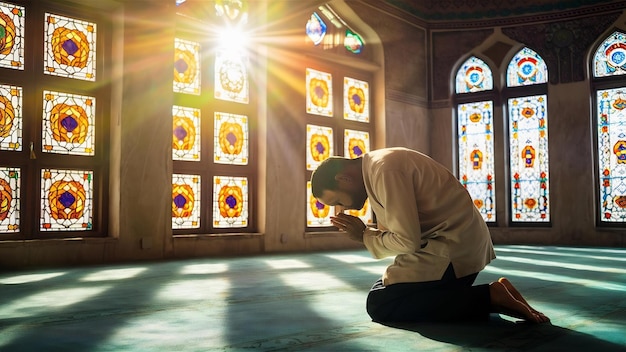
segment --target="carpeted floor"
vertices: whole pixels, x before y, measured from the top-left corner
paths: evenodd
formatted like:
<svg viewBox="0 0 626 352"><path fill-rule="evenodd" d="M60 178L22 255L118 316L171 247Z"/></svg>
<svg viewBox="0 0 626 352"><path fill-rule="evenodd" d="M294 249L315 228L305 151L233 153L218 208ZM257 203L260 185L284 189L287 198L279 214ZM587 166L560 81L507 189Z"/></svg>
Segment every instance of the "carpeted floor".
<svg viewBox="0 0 626 352"><path fill-rule="evenodd" d="M494 315L490 322L482 324L413 324L386 326L371 322L365 311L364 304L368 289L391 260L373 261L366 251L353 251L206 259L75 268L62 268L0 273L0 351L349 351L626 351L626 249L519 246L497 246L498 259L479 275L477 283L485 283L507 275L534 306L552 318L552 324L532 325Z"/></svg>

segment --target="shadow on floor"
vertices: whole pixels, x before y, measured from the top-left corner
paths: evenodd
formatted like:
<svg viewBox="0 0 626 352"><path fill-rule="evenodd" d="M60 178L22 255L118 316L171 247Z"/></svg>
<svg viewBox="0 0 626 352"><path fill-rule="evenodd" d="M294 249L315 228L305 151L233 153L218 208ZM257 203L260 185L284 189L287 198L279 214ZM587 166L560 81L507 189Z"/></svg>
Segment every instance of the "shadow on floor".
<svg viewBox="0 0 626 352"><path fill-rule="evenodd" d="M626 347L579 332L550 324L533 324L521 322L512 322L493 314L488 322L480 323L473 322L463 323L384 323L385 326L416 332L428 339L474 349L481 349L515 351L609 351L613 352L626 351Z"/></svg>

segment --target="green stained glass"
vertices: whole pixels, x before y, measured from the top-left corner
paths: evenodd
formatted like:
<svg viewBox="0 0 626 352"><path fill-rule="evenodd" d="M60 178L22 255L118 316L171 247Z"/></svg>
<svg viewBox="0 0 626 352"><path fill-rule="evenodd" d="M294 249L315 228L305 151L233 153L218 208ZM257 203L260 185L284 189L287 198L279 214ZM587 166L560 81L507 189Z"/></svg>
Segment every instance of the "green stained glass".
<svg viewBox="0 0 626 352"><path fill-rule="evenodd" d="M13 69L24 70L24 49L25 11L24 7L4 2L0 2L0 67Z"/></svg>
<svg viewBox="0 0 626 352"><path fill-rule="evenodd" d="M307 147L306 156L307 170L315 170L322 161L333 155L333 129L329 127L320 126L308 124L306 127L306 139Z"/></svg>
<svg viewBox="0 0 626 352"><path fill-rule="evenodd" d="M201 211L201 177L198 175L173 174L172 187L172 229L191 229L200 227Z"/></svg>
<svg viewBox="0 0 626 352"><path fill-rule="evenodd" d="M357 34L348 29L347 29L345 34L344 43L345 48L349 51L355 54L359 54L363 50L364 44L364 43L361 37Z"/></svg>
<svg viewBox="0 0 626 352"><path fill-rule="evenodd" d="M456 93L468 93L481 91L485 91L493 89L493 81L492 72L488 65L482 60L474 56L472 56L462 64L456 75L455 85L456 89Z"/></svg>
<svg viewBox="0 0 626 352"><path fill-rule="evenodd" d="M512 87L531 85L536 84L547 83L548 77L547 67L544 60L534 51L532 49L525 47L518 52L509 63L507 70L507 86Z"/></svg>
<svg viewBox="0 0 626 352"><path fill-rule="evenodd" d="M311 186L311 182L307 180L307 202L306 206L307 212L307 227L328 227L333 225L330 221L330 216L335 216L335 207L326 205L320 202L312 195Z"/></svg>
<svg viewBox="0 0 626 352"><path fill-rule="evenodd" d="M44 62L44 73L46 74L90 81L96 81L96 24L90 22L49 13L45 13L45 18L44 51L45 55Z"/></svg>
<svg viewBox="0 0 626 352"><path fill-rule="evenodd" d="M244 165L248 165L249 145L248 120L247 116L220 112L216 112L214 120L215 127L214 134L214 162L222 164Z"/></svg>
<svg viewBox="0 0 626 352"><path fill-rule="evenodd" d="M23 122L22 113L22 99L23 95L21 87L6 85L0 85L0 150L18 151L22 151L22 126Z"/></svg>
<svg viewBox="0 0 626 352"><path fill-rule="evenodd" d="M597 129L599 186L600 192L599 206L602 222L626 222L626 216L626 98L626 87L597 91Z"/></svg>
<svg viewBox="0 0 626 352"><path fill-rule="evenodd" d="M249 222L248 218L249 206L248 181L247 177L221 176L215 176L213 184L213 226L216 228L238 228L247 227Z"/></svg>
<svg viewBox="0 0 626 352"><path fill-rule="evenodd" d="M178 106L173 106L173 137L172 144L173 160L194 161L200 161L201 155L201 130L200 125L201 121L200 116L200 109Z"/></svg>
<svg viewBox="0 0 626 352"><path fill-rule="evenodd" d="M459 162L459 173L460 181L468 191L478 209L486 222L495 222L496 218L495 195L495 175L493 129L493 101L483 101L461 104L457 108L458 128Z"/></svg>
<svg viewBox="0 0 626 352"><path fill-rule="evenodd" d="M42 145L42 152L51 153L94 156L95 150L95 98L93 97L50 91L44 91L43 96Z"/></svg>
<svg viewBox="0 0 626 352"><path fill-rule="evenodd" d="M623 75L626 74L626 34L616 31L601 43L594 55L593 64L593 71L594 77L599 77Z"/></svg>
<svg viewBox="0 0 626 352"><path fill-rule="evenodd" d="M80 170L43 169L41 175L41 208L40 231L80 231L91 230L93 226L93 193L94 191L92 182L93 178L93 171Z"/></svg>
<svg viewBox="0 0 626 352"><path fill-rule="evenodd" d="M0 233L14 233L19 231L20 223L20 200L21 172L19 168L11 167L0 167Z"/></svg>
<svg viewBox="0 0 626 352"><path fill-rule="evenodd" d="M547 95L537 95L520 98L512 98L508 100L511 188L512 222L550 222L549 203L549 166L547 114Z"/></svg>

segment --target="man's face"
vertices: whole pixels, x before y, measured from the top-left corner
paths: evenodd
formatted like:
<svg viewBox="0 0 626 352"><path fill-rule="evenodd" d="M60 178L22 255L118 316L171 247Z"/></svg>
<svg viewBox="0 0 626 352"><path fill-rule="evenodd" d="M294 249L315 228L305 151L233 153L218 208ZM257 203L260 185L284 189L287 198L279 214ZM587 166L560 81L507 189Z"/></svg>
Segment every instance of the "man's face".
<svg viewBox="0 0 626 352"><path fill-rule="evenodd" d="M362 209L364 205L367 198L367 194L354 190L349 189L349 187L345 187L340 184L337 190L324 190L321 197L318 200L324 204L331 206L340 206L346 209L351 209L358 210Z"/></svg>

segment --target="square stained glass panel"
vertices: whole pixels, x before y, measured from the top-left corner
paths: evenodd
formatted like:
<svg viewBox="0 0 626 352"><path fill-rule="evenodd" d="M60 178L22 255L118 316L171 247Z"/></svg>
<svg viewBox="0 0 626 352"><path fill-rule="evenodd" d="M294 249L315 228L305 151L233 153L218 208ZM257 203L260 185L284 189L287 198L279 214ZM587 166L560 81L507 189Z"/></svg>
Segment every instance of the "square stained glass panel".
<svg viewBox="0 0 626 352"><path fill-rule="evenodd" d="M85 170L76 170L42 169L41 194L40 204L41 208L40 231L80 231L91 230L93 226L93 172Z"/></svg>
<svg viewBox="0 0 626 352"><path fill-rule="evenodd" d="M0 85L0 150L18 151L22 151L22 96L23 96L21 87L6 85Z"/></svg>
<svg viewBox="0 0 626 352"><path fill-rule="evenodd" d="M201 204L201 179L199 175L193 175L173 174L172 189L172 229L188 229L199 228L200 224Z"/></svg>
<svg viewBox="0 0 626 352"><path fill-rule="evenodd" d="M323 72L307 68L306 71L306 112L310 114L325 116L333 116L332 77L330 73Z"/></svg>
<svg viewBox="0 0 626 352"><path fill-rule="evenodd" d="M344 80L344 119L362 122L369 122L369 86L368 82L363 81L347 77L345 77Z"/></svg>
<svg viewBox="0 0 626 352"><path fill-rule="evenodd" d="M96 24L78 19L58 15L49 13L45 13L44 36L44 74L91 81L96 81Z"/></svg>
<svg viewBox="0 0 626 352"><path fill-rule="evenodd" d="M248 129L248 120L247 116L220 112L216 112L214 119L215 128L214 133L214 162L221 164L248 165L249 146Z"/></svg>
<svg viewBox="0 0 626 352"><path fill-rule="evenodd" d="M357 158L361 156L370 150L370 145L369 132L353 130L349 129L344 129L344 156L352 159Z"/></svg>
<svg viewBox="0 0 626 352"><path fill-rule="evenodd" d="M247 177L221 176L214 176L213 189L213 226L216 228L238 228L247 227L249 222L248 220L249 208L248 180Z"/></svg>
<svg viewBox="0 0 626 352"><path fill-rule="evenodd" d="M174 68L173 72L174 76L173 81L173 91L176 93L181 93L199 95L201 90L201 72L200 49L200 44L196 42L191 41L178 38L175 38L175 47Z"/></svg>
<svg viewBox="0 0 626 352"><path fill-rule="evenodd" d="M173 135L172 146L173 160L192 161L199 161L201 158L201 126L200 109L178 106L173 106L172 112L173 114Z"/></svg>
<svg viewBox="0 0 626 352"><path fill-rule="evenodd" d="M626 87L597 91L597 125L599 187L599 209L602 222L626 222L626 108Z"/></svg>
<svg viewBox="0 0 626 352"><path fill-rule="evenodd" d="M471 196L475 205L486 222L495 222L496 218L495 205L495 177L493 127L493 104L490 100L472 103L460 104L457 111L457 119L459 154L459 174L460 180Z"/></svg>
<svg viewBox="0 0 626 352"><path fill-rule="evenodd" d="M42 152L64 154L93 156L95 152L95 98L91 97L66 93L49 91L44 91L43 98L42 147Z"/></svg>
<svg viewBox="0 0 626 352"><path fill-rule="evenodd" d="M306 128L307 135L306 141L307 145L306 152L306 156L307 170L315 170L319 164L333 154L333 128L308 124Z"/></svg>
<svg viewBox="0 0 626 352"><path fill-rule="evenodd" d="M524 97L508 99L510 161L511 187L511 193L510 197L513 222L550 222L549 203L549 166L547 116L547 95L537 95Z"/></svg>
<svg viewBox="0 0 626 352"><path fill-rule="evenodd" d="M326 205L320 202L313 196L311 188L311 182L307 180L307 202L306 206L307 212L307 227L328 227L333 225L330 221L330 216L335 216L335 207Z"/></svg>
<svg viewBox="0 0 626 352"><path fill-rule="evenodd" d="M20 207L20 189L21 181L19 168L9 167L0 167L0 233L13 233L19 231Z"/></svg>
<svg viewBox="0 0 626 352"><path fill-rule="evenodd" d="M0 2L0 31L2 31L2 39L0 42L0 67L22 70L24 69L24 47L25 11L24 7L4 2Z"/></svg>
<svg viewBox="0 0 626 352"><path fill-rule="evenodd" d="M233 50L217 50L215 60L215 98L222 100L231 101L244 104L249 103L249 85L247 57Z"/></svg>

